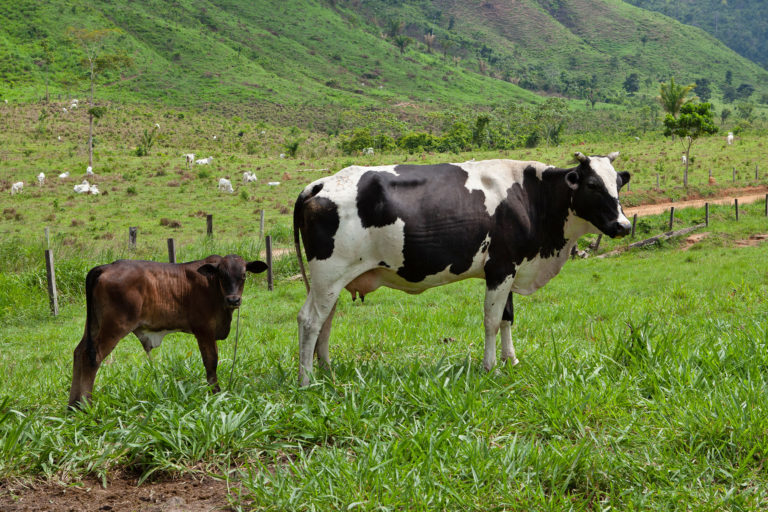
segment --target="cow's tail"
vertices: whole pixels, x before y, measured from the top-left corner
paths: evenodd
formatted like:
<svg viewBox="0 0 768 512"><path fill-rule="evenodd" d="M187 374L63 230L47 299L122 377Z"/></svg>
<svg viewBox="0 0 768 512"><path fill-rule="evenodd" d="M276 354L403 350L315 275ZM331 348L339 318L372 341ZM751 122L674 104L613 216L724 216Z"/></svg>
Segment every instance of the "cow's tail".
<svg viewBox="0 0 768 512"><path fill-rule="evenodd" d="M303 212L304 203L310 194L305 189L298 197L294 206L293 221L294 241L296 253L300 270L305 287L308 294L310 290L310 287L303 260L301 249L300 232L303 227L303 221L304 217Z"/></svg>
<svg viewBox="0 0 768 512"><path fill-rule="evenodd" d="M86 276L85 288L86 298L86 321L84 337L86 352L92 365L96 366L96 347L94 343L94 326L95 318L94 305L93 290L103 270L102 266L98 266L91 269Z"/></svg>

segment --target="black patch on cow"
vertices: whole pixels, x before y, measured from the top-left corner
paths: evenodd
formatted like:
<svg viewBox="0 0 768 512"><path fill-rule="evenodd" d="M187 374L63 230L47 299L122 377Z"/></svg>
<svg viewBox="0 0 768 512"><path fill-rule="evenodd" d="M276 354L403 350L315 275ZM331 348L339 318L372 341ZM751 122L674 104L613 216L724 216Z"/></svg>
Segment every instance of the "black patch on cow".
<svg viewBox="0 0 768 512"><path fill-rule="evenodd" d="M333 254L334 246L334 237L339 227L340 222L337 205L330 199L323 197L318 197L314 195L322 189L322 183L313 187L310 198L304 198L300 196L295 209L295 218L298 218L307 258L309 260L316 259L320 260L329 258Z"/></svg>
<svg viewBox="0 0 768 512"><path fill-rule="evenodd" d="M524 171L523 184L515 183L507 191L507 199L499 204L492 218L491 239L489 250L489 259L485 266L486 280L489 289L495 289L509 276L514 276L517 268L525 259L530 260L537 256L548 258L556 255L566 244L563 231L567 215L572 191L564 179L569 170L549 169L543 172L541 180L537 177L535 168L529 166Z"/></svg>
<svg viewBox="0 0 768 512"><path fill-rule="evenodd" d="M93 338L92 330L95 317L93 291L96 284L104 269L104 266L98 266L91 269L87 274L85 284L86 306L86 324L84 336L86 343L86 352L90 361L93 366L97 366L97 360L96 347Z"/></svg>
<svg viewBox="0 0 768 512"><path fill-rule="evenodd" d="M502 316L502 320L508 321L513 324L514 320L513 294L511 291L508 295L507 301L504 308Z"/></svg>
<svg viewBox="0 0 768 512"><path fill-rule="evenodd" d="M378 265L379 266L385 267L387 268L391 268L390 265L383 261L380 261Z"/></svg>
<svg viewBox="0 0 768 512"><path fill-rule="evenodd" d="M484 206L484 194L478 190L469 191L465 186L468 176L467 172L459 166L448 164L433 165L399 165L394 168L395 173L372 171L365 172L359 180L356 201L358 214L364 227L381 227L393 224L399 217L404 223L403 266L397 269L398 275L410 282L418 282L447 268L454 274L461 274L470 268L474 256L488 234L490 218Z"/></svg>

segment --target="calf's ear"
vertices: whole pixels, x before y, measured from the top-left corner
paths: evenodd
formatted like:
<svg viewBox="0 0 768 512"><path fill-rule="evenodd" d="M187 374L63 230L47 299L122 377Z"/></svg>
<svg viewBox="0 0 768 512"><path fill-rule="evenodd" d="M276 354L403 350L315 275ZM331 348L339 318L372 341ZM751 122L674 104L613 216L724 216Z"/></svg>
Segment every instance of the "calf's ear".
<svg viewBox="0 0 768 512"><path fill-rule="evenodd" d="M257 261L248 262L246 265L246 270L253 273L259 273L264 272L268 268L267 264L261 261L255 260Z"/></svg>
<svg viewBox="0 0 768 512"><path fill-rule="evenodd" d="M201 274L207 277L213 277L217 275L217 266L213 265L209 263L203 265L196 270Z"/></svg>

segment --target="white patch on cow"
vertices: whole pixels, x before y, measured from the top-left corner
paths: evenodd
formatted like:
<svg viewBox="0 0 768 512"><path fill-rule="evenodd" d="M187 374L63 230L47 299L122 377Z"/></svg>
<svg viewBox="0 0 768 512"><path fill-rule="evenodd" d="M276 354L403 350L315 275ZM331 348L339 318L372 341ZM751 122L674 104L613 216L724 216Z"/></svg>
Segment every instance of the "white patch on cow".
<svg viewBox="0 0 768 512"><path fill-rule="evenodd" d="M146 352L149 353L151 350L160 346L165 335L181 331L176 330L172 330L150 331L139 328L133 331L134 333L141 342Z"/></svg>
<svg viewBox="0 0 768 512"><path fill-rule="evenodd" d="M534 161L490 160L477 162L473 160L458 164L454 164L467 172L468 176L465 186L469 191L480 190L484 195L484 204L489 215L493 215L498 205L506 199L508 189L516 183L522 184L524 179L524 170L530 166L535 168L537 178L541 179L544 171L553 167L542 163Z"/></svg>

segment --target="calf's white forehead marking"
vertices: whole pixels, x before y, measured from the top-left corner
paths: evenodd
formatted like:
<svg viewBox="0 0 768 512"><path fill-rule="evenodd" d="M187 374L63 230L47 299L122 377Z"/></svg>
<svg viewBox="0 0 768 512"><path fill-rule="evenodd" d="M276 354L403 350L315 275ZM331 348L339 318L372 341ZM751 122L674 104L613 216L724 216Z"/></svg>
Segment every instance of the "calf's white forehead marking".
<svg viewBox="0 0 768 512"><path fill-rule="evenodd" d="M618 198L617 173L607 157L594 157L590 157L590 166L602 180L607 190L612 197Z"/></svg>

